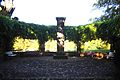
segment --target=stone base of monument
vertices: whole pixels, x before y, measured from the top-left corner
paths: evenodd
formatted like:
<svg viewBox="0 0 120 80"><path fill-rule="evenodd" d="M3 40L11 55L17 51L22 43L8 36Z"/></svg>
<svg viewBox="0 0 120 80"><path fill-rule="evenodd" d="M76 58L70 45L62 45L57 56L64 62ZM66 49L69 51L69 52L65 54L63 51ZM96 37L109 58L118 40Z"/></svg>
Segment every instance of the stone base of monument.
<svg viewBox="0 0 120 80"><path fill-rule="evenodd" d="M58 53L52 57L54 58L52 59L68 59L68 56L63 53Z"/></svg>
<svg viewBox="0 0 120 80"><path fill-rule="evenodd" d="M68 56L62 55L57 55L53 56L53 59L68 59Z"/></svg>

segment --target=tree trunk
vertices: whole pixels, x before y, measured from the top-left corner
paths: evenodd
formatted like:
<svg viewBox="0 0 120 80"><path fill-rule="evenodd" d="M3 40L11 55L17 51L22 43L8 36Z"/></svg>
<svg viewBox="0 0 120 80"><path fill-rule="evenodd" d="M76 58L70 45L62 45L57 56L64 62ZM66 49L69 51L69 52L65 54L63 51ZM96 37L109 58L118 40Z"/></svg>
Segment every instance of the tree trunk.
<svg viewBox="0 0 120 80"><path fill-rule="evenodd" d="M112 44L111 42L110 47L110 52L114 52L113 42Z"/></svg>
<svg viewBox="0 0 120 80"><path fill-rule="evenodd" d="M13 41L12 43L13 39L14 38L9 38L8 36L4 36L3 39L4 41L3 42L5 47L4 51L11 51L13 47Z"/></svg>
<svg viewBox="0 0 120 80"><path fill-rule="evenodd" d="M115 41L115 36L111 36L110 39L110 51L113 52L114 52L115 48L115 43L116 39Z"/></svg>
<svg viewBox="0 0 120 80"><path fill-rule="evenodd" d="M45 43L40 43L39 41L39 49L42 54L45 52Z"/></svg>
<svg viewBox="0 0 120 80"><path fill-rule="evenodd" d="M115 52L114 57L114 61L116 69L116 76L119 80L120 79L119 75L120 77L120 38L117 37L114 42L114 46Z"/></svg>
<svg viewBox="0 0 120 80"><path fill-rule="evenodd" d="M81 42L79 41L77 41L77 53L81 53Z"/></svg>
<svg viewBox="0 0 120 80"><path fill-rule="evenodd" d="M5 47L4 40L3 38L0 38L0 52L4 52L5 51Z"/></svg>

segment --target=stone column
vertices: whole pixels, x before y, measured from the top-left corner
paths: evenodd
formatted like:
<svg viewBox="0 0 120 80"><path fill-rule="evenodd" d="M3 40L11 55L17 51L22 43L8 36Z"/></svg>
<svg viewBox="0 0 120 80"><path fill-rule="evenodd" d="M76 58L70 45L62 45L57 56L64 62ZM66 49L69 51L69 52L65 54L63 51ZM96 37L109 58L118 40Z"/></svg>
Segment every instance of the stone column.
<svg viewBox="0 0 120 80"><path fill-rule="evenodd" d="M64 29L64 23L66 18L64 17L56 17L57 23L57 54L52 58L57 59L67 59L69 58L65 55L64 50L64 32L63 27Z"/></svg>
<svg viewBox="0 0 120 80"><path fill-rule="evenodd" d="M56 17L57 23L57 50L58 54L62 54L60 55L64 54L64 29L63 31L64 23L66 18L64 17Z"/></svg>

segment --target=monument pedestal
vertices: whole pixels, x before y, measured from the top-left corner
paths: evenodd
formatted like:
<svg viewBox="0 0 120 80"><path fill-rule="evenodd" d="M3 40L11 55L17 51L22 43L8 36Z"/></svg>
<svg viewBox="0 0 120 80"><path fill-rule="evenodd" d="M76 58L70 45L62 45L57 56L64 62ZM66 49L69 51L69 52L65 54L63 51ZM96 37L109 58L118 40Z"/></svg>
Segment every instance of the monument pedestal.
<svg viewBox="0 0 120 80"><path fill-rule="evenodd" d="M68 56L64 55L57 55L53 56L53 59L68 59Z"/></svg>
<svg viewBox="0 0 120 80"><path fill-rule="evenodd" d="M67 54L66 56L64 52L60 52L58 53L52 57L54 58L52 59L68 59L68 58Z"/></svg>

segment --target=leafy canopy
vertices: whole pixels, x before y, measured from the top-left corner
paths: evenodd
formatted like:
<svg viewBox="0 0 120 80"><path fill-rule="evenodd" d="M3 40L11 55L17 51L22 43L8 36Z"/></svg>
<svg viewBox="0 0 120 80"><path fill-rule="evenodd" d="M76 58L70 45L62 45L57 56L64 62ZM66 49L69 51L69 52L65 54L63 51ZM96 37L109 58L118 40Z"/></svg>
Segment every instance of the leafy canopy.
<svg viewBox="0 0 120 80"><path fill-rule="evenodd" d="M119 14L120 16L120 0L98 0L97 3L94 4L94 6L98 8L103 10L105 14L103 16L102 15L100 19L103 20L116 18Z"/></svg>

